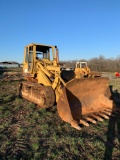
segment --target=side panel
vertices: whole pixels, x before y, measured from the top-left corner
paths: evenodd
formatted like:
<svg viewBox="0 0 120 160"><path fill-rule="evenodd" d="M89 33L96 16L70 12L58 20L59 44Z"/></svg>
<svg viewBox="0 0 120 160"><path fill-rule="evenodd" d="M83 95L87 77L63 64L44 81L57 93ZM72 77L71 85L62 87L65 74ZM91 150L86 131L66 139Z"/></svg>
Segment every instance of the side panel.
<svg viewBox="0 0 120 160"><path fill-rule="evenodd" d="M34 59L36 52L35 54L36 50L36 46L26 46L24 52L24 56L23 69L23 73L26 74L32 74L33 73Z"/></svg>

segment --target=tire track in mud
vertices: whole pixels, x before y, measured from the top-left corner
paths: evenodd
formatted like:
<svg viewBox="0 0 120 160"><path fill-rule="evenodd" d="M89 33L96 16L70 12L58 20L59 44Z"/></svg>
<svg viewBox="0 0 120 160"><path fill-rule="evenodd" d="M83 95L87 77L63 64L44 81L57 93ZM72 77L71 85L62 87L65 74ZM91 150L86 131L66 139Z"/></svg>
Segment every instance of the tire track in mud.
<svg viewBox="0 0 120 160"><path fill-rule="evenodd" d="M21 111L17 111L19 112L16 112L11 121L12 124L11 125L9 129L10 136L11 142L11 143L7 150L7 155L11 155L12 157L14 154L14 157L19 158L23 158L27 157L26 151L28 150L29 146L29 137L25 134L24 129L28 127L27 126L30 124L26 122L24 117L25 113Z"/></svg>
<svg viewBox="0 0 120 160"><path fill-rule="evenodd" d="M1 141L0 154L0 159L4 158L7 159L11 159L14 157L15 159L19 159L22 158L26 159L27 155L27 151L29 150L30 146L29 140L29 136L25 133L25 129L30 125L30 123L26 121L25 117L26 113L26 110L24 110L24 105L19 104L20 99L16 99L16 89L18 84L16 83L14 83L14 88L12 84L2 84L0 87L0 108L1 112L0 121L0 137ZM6 89L6 93L5 91ZM4 94L3 92L4 90Z"/></svg>
<svg viewBox="0 0 120 160"><path fill-rule="evenodd" d="M9 123L9 124L5 129L4 127L3 133L6 134L7 139L5 140L9 141L9 142L6 148L5 154L4 154L6 158L11 157L11 158L13 157L18 159L27 157L26 151L29 149L29 138L24 132L24 128L25 128L29 125L25 122L23 114L21 111L17 111L19 112L13 114L12 117L4 118L4 119L0 121L5 124L5 123Z"/></svg>

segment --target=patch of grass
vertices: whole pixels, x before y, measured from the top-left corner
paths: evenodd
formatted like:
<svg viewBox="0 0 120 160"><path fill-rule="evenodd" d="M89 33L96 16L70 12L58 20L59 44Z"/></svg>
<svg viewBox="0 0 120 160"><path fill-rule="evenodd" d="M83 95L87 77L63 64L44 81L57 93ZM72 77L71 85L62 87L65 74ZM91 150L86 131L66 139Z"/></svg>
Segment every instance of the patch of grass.
<svg viewBox="0 0 120 160"><path fill-rule="evenodd" d="M114 79L112 79L109 81L109 85L112 86L112 90L115 92L116 92L120 93L120 79L118 78Z"/></svg>
<svg viewBox="0 0 120 160"><path fill-rule="evenodd" d="M88 160L102 160L106 157L117 160L119 160L120 154L119 150L120 144L120 120L119 115L115 118L108 120L104 120L103 122L99 122L95 125L90 123L90 127L83 127L81 131L78 131L73 128L67 123L63 122L58 115L57 110L55 106L48 110L44 109L39 109L32 103L28 102L28 101L18 97L17 96L16 88L19 82L3 82L0 86L0 137L1 141L0 150L0 159L34 159L42 159L46 160L48 159L59 160L63 159ZM119 94L120 89L119 82L116 78L116 81L111 79L110 85L112 85L113 93L117 88ZM110 122L113 122L112 127Z"/></svg>

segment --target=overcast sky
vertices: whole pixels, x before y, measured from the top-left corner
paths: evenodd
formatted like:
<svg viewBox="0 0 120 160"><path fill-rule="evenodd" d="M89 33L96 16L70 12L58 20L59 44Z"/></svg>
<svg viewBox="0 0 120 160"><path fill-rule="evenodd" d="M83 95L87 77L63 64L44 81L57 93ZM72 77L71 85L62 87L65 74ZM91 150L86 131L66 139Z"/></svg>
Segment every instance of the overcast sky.
<svg viewBox="0 0 120 160"><path fill-rule="evenodd" d="M59 49L60 60L65 60L88 59L101 56L102 55L106 58L116 58L120 53L120 0L33 0L0 0L0 61L16 61L21 63L23 60L23 56L24 46L30 43L36 43L52 45L57 45Z"/></svg>

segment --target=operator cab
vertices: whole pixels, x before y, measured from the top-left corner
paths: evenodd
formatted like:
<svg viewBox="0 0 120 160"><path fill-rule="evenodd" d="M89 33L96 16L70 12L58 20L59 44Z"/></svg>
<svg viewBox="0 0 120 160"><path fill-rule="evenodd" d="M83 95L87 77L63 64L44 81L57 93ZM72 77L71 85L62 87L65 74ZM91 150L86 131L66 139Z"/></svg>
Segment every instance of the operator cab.
<svg viewBox="0 0 120 160"><path fill-rule="evenodd" d="M24 71L32 73L30 72L32 72L33 64L36 60L42 61L46 60L50 62L52 58L53 61L55 58L57 64L58 62L58 51L57 46L51 46L39 44L35 44L34 43L30 44L25 47L24 53L25 57L24 55L25 59L24 60L24 67L26 70Z"/></svg>
<svg viewBox="0 0 120 160"><path fill-rule="evenodd" d="M87 62L76 62L76 68L86 68L87 66Z"/></svg>

